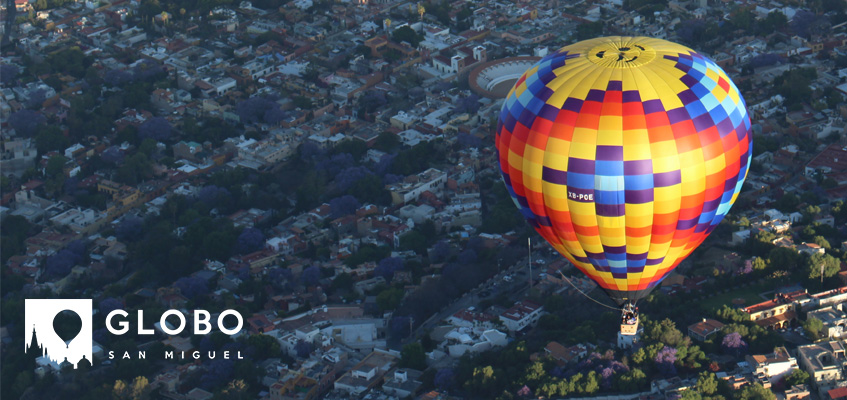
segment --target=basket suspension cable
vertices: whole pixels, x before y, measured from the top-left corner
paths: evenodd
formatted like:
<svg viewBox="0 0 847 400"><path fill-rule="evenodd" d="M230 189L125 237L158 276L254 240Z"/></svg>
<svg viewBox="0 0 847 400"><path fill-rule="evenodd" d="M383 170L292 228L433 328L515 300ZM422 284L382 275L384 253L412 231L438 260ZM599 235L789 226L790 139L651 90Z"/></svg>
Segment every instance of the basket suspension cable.
<svg viewBox="0 0 847 400"><path fill-rule="evenodd" d="M559 270L560 275L575 289L581 294L590 300L604 307L606 307L612 309L616 311L620 311L620 308L616 308L603 303L589 296L572 283L573 282L569 279L563 274L561 270Z"/></svg>

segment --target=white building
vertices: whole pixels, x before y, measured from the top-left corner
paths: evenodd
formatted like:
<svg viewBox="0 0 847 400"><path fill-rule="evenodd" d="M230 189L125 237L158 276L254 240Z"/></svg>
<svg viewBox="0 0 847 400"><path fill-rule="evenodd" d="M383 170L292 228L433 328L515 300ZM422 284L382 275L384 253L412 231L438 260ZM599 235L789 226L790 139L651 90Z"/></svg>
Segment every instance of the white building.
<svg viewBox="0 0 847 400"><path fill-rule="evenodd" d="M82 210L78 208L74 208L66 211L51 218L50 221L58 225L66 226L75 232L80 233L87 233L97 229L106 222L107 213L91 209Z"/></svg>
<svg viewBox="0 0 847 400"><path fill-rule="evenodd" d="M421 194L428 191L437 194L442 192L447 180L447 173L431 167L430 169L418 174L412 179L407 178L404 182L388 185L387 189L391 192L392 198L393 205L405 204L418 199Z"/></svg>
<svg viewBox="0 0 847 400"><path fill-rule="evenodd" d="M470 307L466 309L458 311L447 319L447 322L456 327L477 328L486 330L494 328L494 322L497 318L493 315L476 311L474 307Z"/></svg>
<svg viewBox="0 0 847 400"><path fill-rule="evenodd" d="M512 307L500 315L500 319L508 330L511 332L519 331L528 326L534 326L538 321L543 310L543 306L528 300L524 300L518 302Z"/></svg>
<svg viewBox="0 0 847 400"><path fill-rule="evenodd" d="M508 337L506 334L494 329L486 330L479 334L475 333L472 329L463 327L454 329L447 333L443 345L451 357L458 358L468 352L477 353L487 351L495 347L500 347L505 346L508 342Z"/></svg>
<svg viewBox="0 0 847 400"><path fill-rule="evenodd" d="M807 318L811 318L813 317L821 321L824 327L824 332L821 333L827 333L827 338L834 339L841 338L844 334L844 329L847 324L847 315L843 310L843 303L836 306L807 312Z"/></svg>
<svg viewBox="0 0 847 400"><path fill-rule="evenodd" d="M775 348L773 353L762 355L749 355L744 358L753 370L755 375L760 380L765 380L764 377L771 382L776 382L791 373L793 370L798 369L798 364L796 359L790 355L784 347Z"/></svg>
<svg viewBox="0 0 847 400"><path fill-rule="evenodd" d="M330 326L321 329L322 334L333 339L334 341L356 350L366 352L370 352L376 347L385 346L385 339L379 339L377 322L381 322L384 320L368 319L361 319L363 320L336 321Z"/></svg>

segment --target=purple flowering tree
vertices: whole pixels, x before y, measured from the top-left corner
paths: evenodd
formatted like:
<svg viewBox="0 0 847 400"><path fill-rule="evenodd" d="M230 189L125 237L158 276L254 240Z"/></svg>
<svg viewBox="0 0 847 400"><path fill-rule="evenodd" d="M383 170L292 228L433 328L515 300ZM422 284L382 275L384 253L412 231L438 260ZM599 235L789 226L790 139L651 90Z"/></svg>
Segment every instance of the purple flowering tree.
<svg viewBox="0 0 847 400"><path fill-rule="evenodd" d="M101 154L101 159L107 163L116 164L120 163L124 158L122 151L116 146L111 146L105 150Z"/></svg>
<svg viewBox="0 0 847 400"><path fill-rule="evenodd" d="M449 243L443 240L441 240L435 244L430 252L430 261L434 263L438 263L446 261L450 254L451 249Z"/></svg>
<svg viewBox="0 0 847 400"><path fill-rule="evenodd" d="M122 309L123 305L121 301L117 299L112 297L108 297L99 302L99 310L101 314L105 316L112 311L118 309Z"/></svg>
<svg viewBox="0 0 847 400"><path fill-rule="evenodd" d="M356 166L345 168L335 176L335 183L339 190L345 190L353 186L355 183L371 174L371 172L366 167Z"/></svg>
<svg viewBox="0 0 847 400"><path fill-rule="evenodd" d="M388 257L381 260L378 265L374 271L375 276L382 276L385 280L390 282L393 277L395 272L403 268L403 259L396 257Z"/></svg>
<svg viewBox="0 0 847 400"><path fill-rule="evenodd" d="M119 240L124 241L129 241L131 242L140 239L142 233L143 219L137 216L129 215L122 220L115 230L115 232Z"/></svg>
<svg viewBox="0 0 847 400"><path fill-rule="evenodd" d="M531 396L532 392L530 388L526 385L523 386L523 387L516 392L517 397L522 397L527 398Z"/></svg>
<svg viewBox="0 0 847 400"><path fill-rule="evenodd" d="M103 77L104 82L109 86L121 86L132 81L133 77L132 74L126 71L117 69L113 69L106 72Z"/></svg>
<svg viewBox="0 0 847 400"><path fill-rule="evenodd" d="M385 175L390 169L396 156L397 155L391 154L385 154L379 160L374 167L374 171L379 175Z"/></svg>
<svg viewBox="0 0 847 400"><path fill-rule="evenodd" d="M344 195L333 199L329 202L332 218L339 218L348 215L354 214L361 205L355 197L351 195Z"/></svg>
<svg viewBox="0 0 847 400"><path fill-rule="evenodd" d="M444 391L450 390L455 384L455 371L451 368L445 368L438 370L434 378L434 384L439 390Z"/></svg>
<svg viewBox="0 0 847 400"><path fill-rule="evenodd" d="M236 112L239 116L241 122L247 124L256 123L262 121L269 123L278 123L286 115L280 110L275 98L269 97L253 97L236 103Z"/></svg>
<svg viewBox="0 0 847 400"><path fill-rule="evenodd" d="M218 358L206 364L206 372L201 376L199 386L204 389L210 391L214 391L214 389L230 381L234 371L234 360Z"/></svg>
<svg viewBox="0 0 847 400"><path fill-rule="evenodd" d="M405 178L401 175L389 174L386 174L383 179L383 183L387 185L397 183L403 180Z"/></svg>
<svg viewBox="0 0 847 400"><path fill-rule="evenodd" d="M71 177L64 180L63 186L63 193L70 195L72 195L76 193L78 189L79 182L79 178L75 177Z"/></svg>
<svg viewBox="0 0 847 400"><path fill-rule="evenodd" d="M248 254L260 250L264 246L265 238L261 231L255 228L247 228L242 231L237 240L236 248L239 254Z"/></svg>
<svg viewBox="0 0 847 400"><path fill-rule="evenodd" d="M208 293L208 287L206 281L196 277L183 277L176 281L173 286L179 289L183 296L189 299L193 299L197 297Z"/></svg>
<svg viewBox="0 0 847 400"><path fill-rule="evenodd" d="M476 263L478 258L476 252L472 249L466 249L459 254L457 258L458 263L462 265L467 265Z"/></svg>
<svg viewBox="0 0 847 400"><path fill-rule="evenodd" d="M48 277L55 278L62 278L69 274L71 270L76 264L81 262L85 259L86 249L86 244L78 239L68 244L66 248L61 250L47 259L45 265L45 272Z"/></svg>
<svg viewBox="0 0 847 400"><path fill-rule="evenodd" d="M290 269L286 268L279 267L271 270L268 274L268 280L275 288L280 289L286 288L290 290L292 285L295 281L292 273Z"/></svg>
<svg viewBox="0 0 847 400"><path fill-rule="evenodd" d="M157 141L167 141L171 136L172 128L170 124L165 118L159 117L153 117L141 124L138 130L138 135L140 139L151 138Z"/></svg>
<svg viewBox="0 0 847 400"><path fill-rule="evenodd" d="M671 376L676 375L676 370L674 364L676 360L677 349L673 348L674 347L665 346L658 352L654 360L659 370L663 375L667 376Z"/></svg>
<svg viewBox="0 0 847 400"><path fill-rule="evenodd" d="M152 60L146 59L142 59L134 66L132 71L133 75L133 80L150 81L157 79L158 77L166 72L163 66Z"/></svg>
<svg viewBox="0 0 847 400"><path fill-rule="evenodd" d="M316 162L316 169L326 171L328 175L336 175L343 170L355 165L355 161L353 157L350 153L339 153L327 158L323 158Z"/></svg>
<svg viewBox="0 0 847 400"><path fill-rule="evenodd" d="M313 286L317 285L321 277L321 273L320 269L316 266L310 266L303 271L301 275L301 280L305 286Z"/></svg>
<svg viewBox="0 0 847 400"><path fill-rule="evenodd" d="M10 115L8 121L10 126L15 129L16 133L19 135L29 137L34 134L38 125L46 121L45 117L39 113L35 111L27 109L23 109Z"/></svg>
<svg viewBox="0 0 847 400"><path fill-rule="evenodd" d="M747 344L742 338L739 332L734 332L725 336L722 341L722 346L726 352L738 356L743 353L744 353L747 347Z"/></svg>
<svg viewBox="0 0 847 400"><path fill-rule="evenodd" d="M410 335L410 324L411 318L407 316L396 316L392 318L390 325L390 329L393 336L398 338L402 338L406 337Z"/></svg>
<svg viewBox="0 0 847 400"><path fill-rule="evenodd" d="M198 200L204 203L210 207L215 207L219 206L228 200L231 196L230 192L225 188L221 188L215 185L208 185L201 189L198 195Z"/></svg>
<svg viewBox="0 0 847 400"><path fill-rule="evenodd" d="M17 66L9 64L0 65L0 80L5 86L9 86L14 82L16 78L19 73L19 69Z"/></svg>

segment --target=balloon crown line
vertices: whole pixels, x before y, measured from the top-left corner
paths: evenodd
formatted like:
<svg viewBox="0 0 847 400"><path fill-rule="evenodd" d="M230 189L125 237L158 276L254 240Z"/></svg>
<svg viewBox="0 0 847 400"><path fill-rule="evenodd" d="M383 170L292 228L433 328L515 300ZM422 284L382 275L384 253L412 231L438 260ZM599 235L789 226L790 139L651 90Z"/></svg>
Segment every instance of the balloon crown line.
<svg viewBox="0 0 847 400"><path fill-rule="evenodd" d="M590 61L598 65L609 68L626 68L639 67L647 64L656 58L656 51L651 46L637 42L637 37L636 40L624 42L616 41L611 41L602 43L594 47L586 53Z"/></svg>

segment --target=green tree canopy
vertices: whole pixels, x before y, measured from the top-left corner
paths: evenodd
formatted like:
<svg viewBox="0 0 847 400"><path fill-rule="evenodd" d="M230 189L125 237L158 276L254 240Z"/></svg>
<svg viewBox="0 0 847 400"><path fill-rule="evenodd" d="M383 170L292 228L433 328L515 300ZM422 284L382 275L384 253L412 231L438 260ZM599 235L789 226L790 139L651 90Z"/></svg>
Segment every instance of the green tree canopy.
<svg viewBox="0 0 847 400"><path fill-rule="evenodd" d="M418 44L422 41L422 37L415 31L407 25L397 29L393 32L391 37L393 41L398 43L403 42L409 43L412 47L417 48Z"/></svg>
<svg viewBox="0 0 847 400"><path fill-rule="evenodd" d="M410 368L422 371L426 368L426 356L423 348L420 343L414 342L416 343L411 343L404 346L401 352L401 359L399 364L401 368Z"/></svg>
<svg viewBox="0 0 847 400"><path fill-rule="evenodd" d="M823 277L828 278L837 274L840 270L840 261L834 257L828 254L815 254L806 258L805 263L806 270L808 271L810 279L819 279L821 276L821 266L823 266Z"/></svg>

